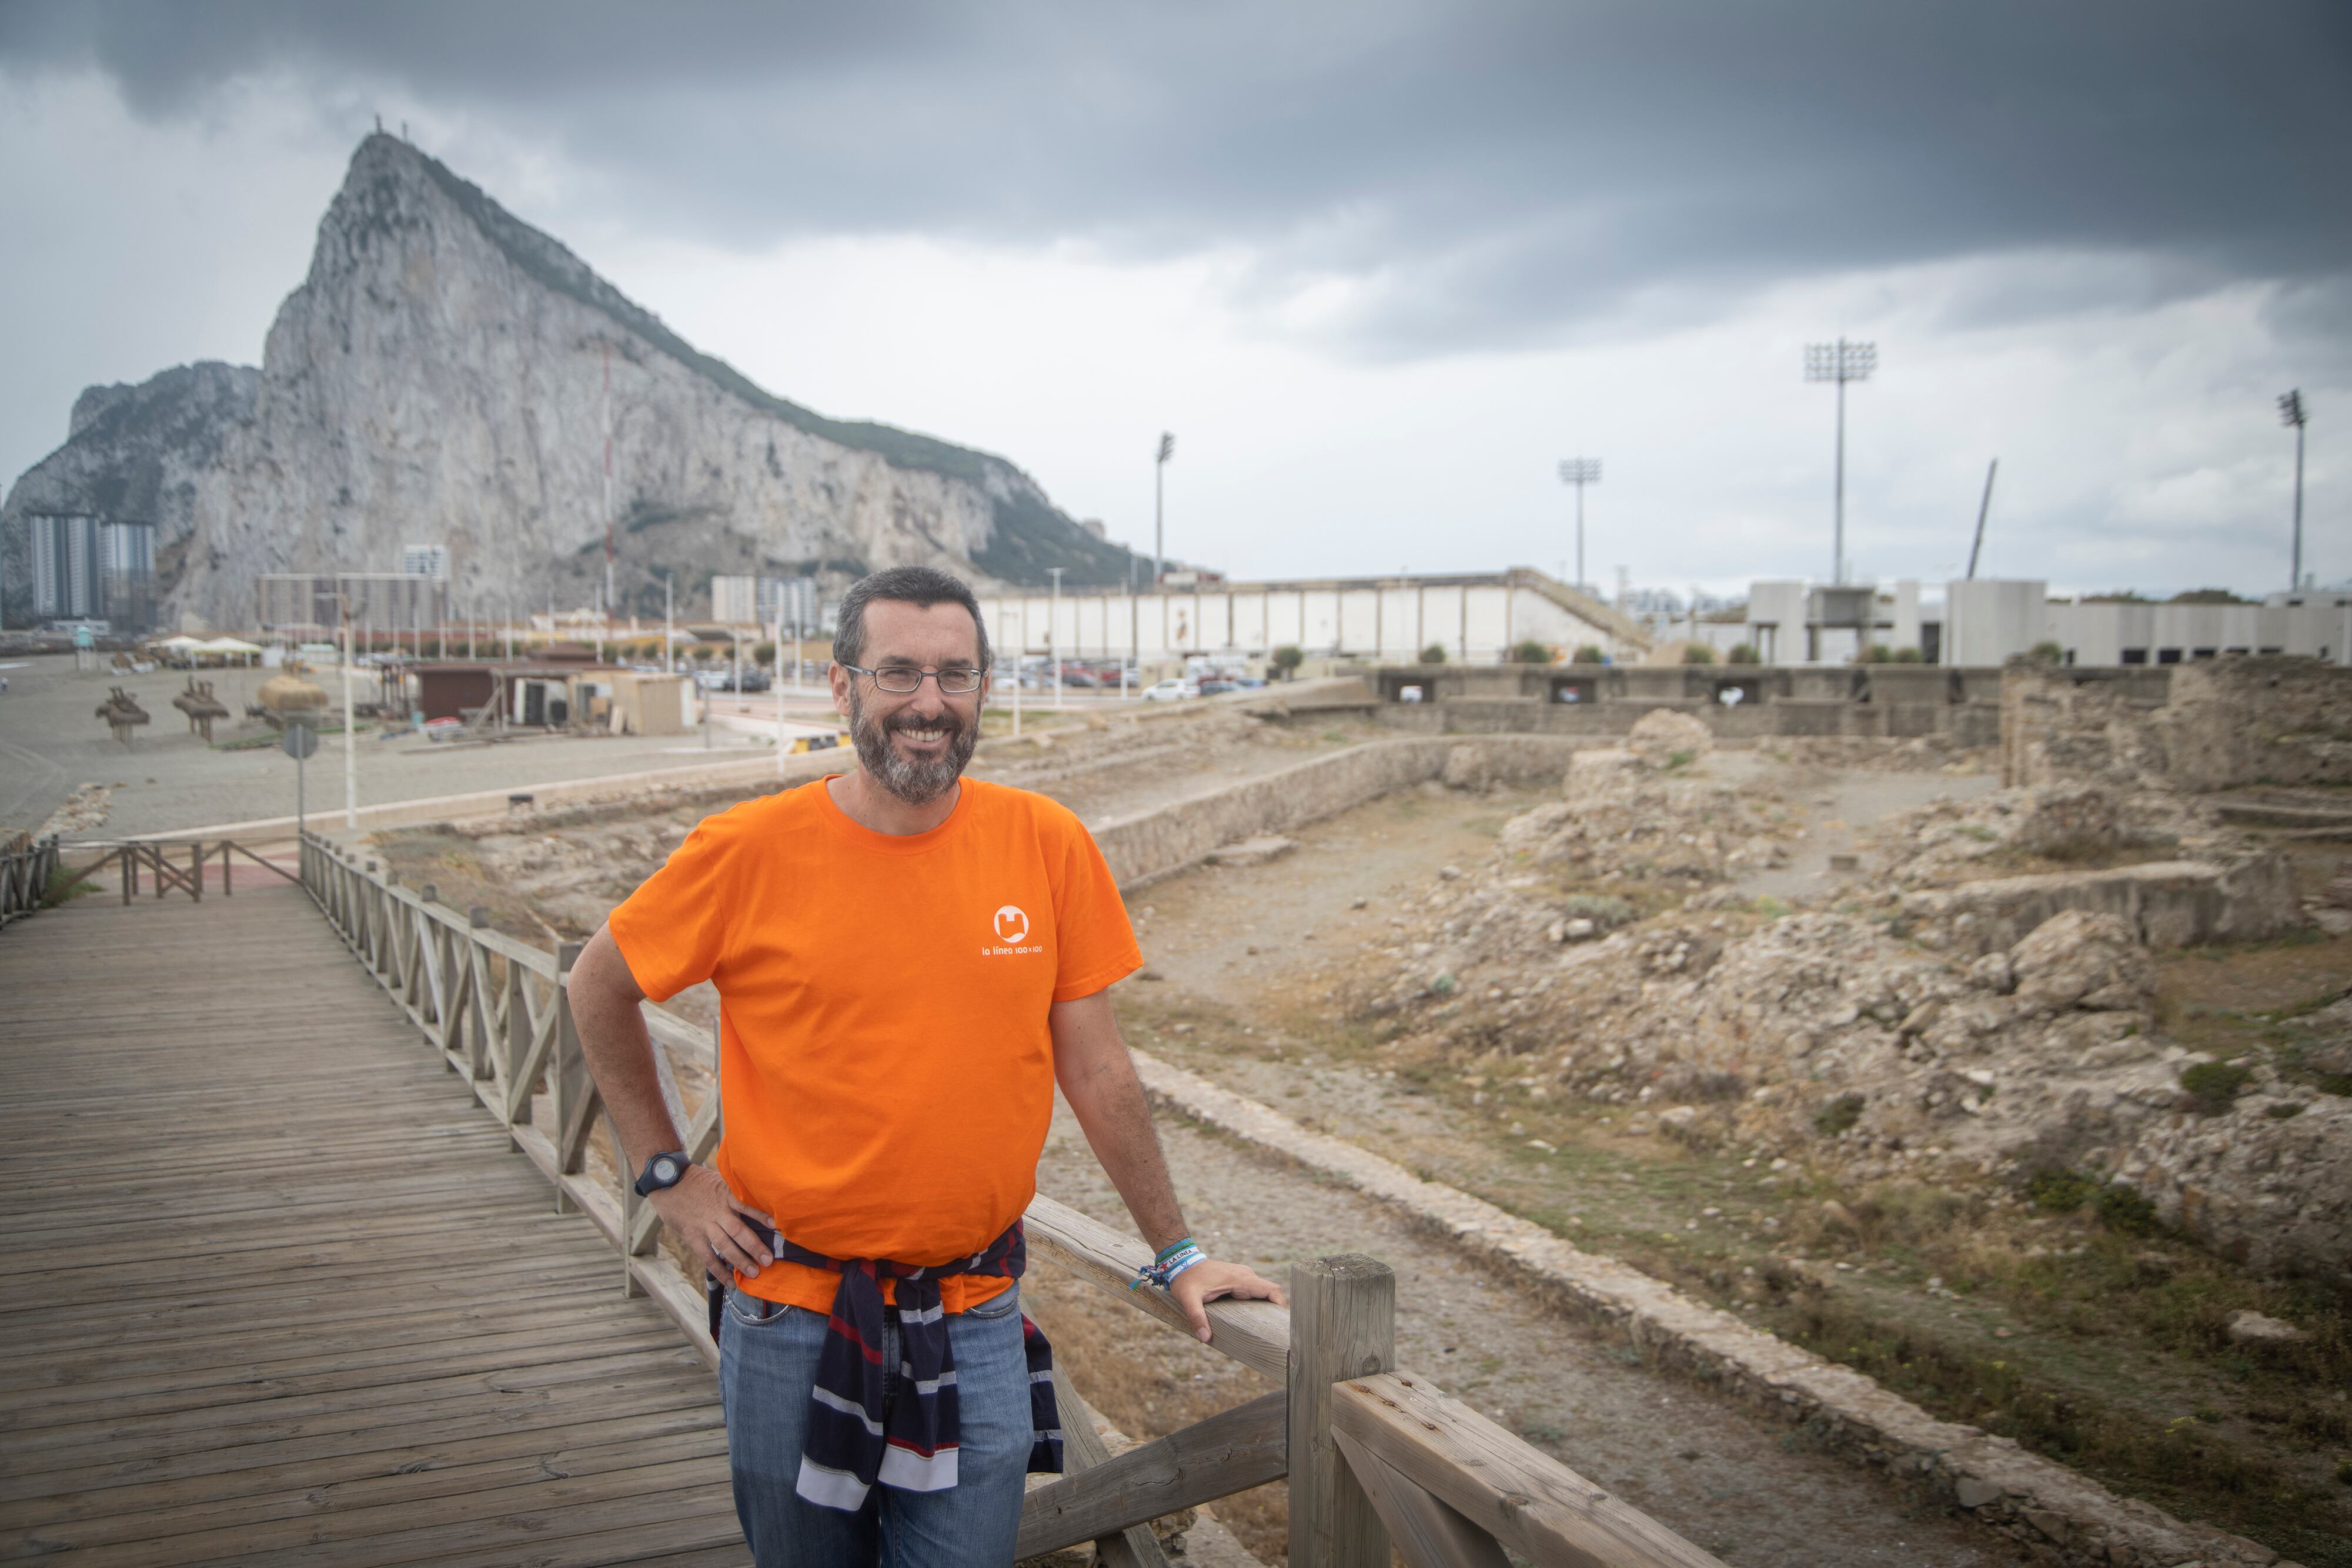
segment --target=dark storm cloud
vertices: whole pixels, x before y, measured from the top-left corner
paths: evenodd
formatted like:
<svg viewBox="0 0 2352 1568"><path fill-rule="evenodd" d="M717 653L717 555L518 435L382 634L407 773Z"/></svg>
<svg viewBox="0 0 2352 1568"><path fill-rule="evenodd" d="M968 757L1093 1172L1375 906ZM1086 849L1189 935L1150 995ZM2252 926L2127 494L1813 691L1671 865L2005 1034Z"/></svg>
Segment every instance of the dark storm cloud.
<svg viewBox="0 0 2352 1568"><path fill-rule="evenodd" d="M2032 247L2123 250L2150 258L2119 285L2136 304L2246 277L2297 283L2312 320L2337 320L2352 250L2352 9L2333 2L2226 7L2198 0L1989 0L1929 7L1874 0L1664 5L959 5L846 7L538 5L472 2L389 6L109 5L0 11L0 56L21 66L102 68L151 117L198 113L215 85L241 75L283 71L325 99L393 88L546 143L603 181L634 223L741 246L817 233L909 231L1013 244L1078 238L1140 257L1237 244L1257 259L1244 287L1270 302L1318 277L1348 285L1329 329L1364 353L1409 354L1545 340L1648 287L1697 308L1785 277ZM1955 320L2026 318L2072 302L2053 298L1958 301Z"/></svg>

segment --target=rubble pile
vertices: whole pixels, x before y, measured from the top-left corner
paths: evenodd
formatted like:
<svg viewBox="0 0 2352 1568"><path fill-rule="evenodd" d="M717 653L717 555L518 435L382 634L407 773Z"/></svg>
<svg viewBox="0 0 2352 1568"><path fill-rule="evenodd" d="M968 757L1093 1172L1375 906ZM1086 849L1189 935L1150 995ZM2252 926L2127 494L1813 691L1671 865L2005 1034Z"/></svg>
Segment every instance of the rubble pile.
<svg viewBox="0 0 2352 1568"><path fill-rule="evenodd" d="M1469 1086L1543 1100L1566 1093L1629 1110L1631 1130L1811 1163L1866 1181L1906 1173L1943 1182L2021 1181L2048 1169L2079 1170L2127 1185L2166 1221L2254 1265L2352 1273L2352 1099L2266 1063L2218 1064L2164 1038L2155 998L2156 963L2133 923L2113 913L2064 908L1990 951L1925 946L1905 931L1904 892L2000 869L2000 854L2063 858L2234 848L2198 804L2054 785L1913 812L1885 841L1906 853L1887 877L1835 905L1773 916L1701 891L1773 850L1769 790L1738 785L1678 746L1578 754L1561 800L1515 819L1489 865L1440 879L1425 902L1391 918L1390 936L1360 965L1341 993L1361 1015L1381 1021L1392 1061L1457 1074ZM1598 900L1568 890L1570 879L1590 887L1672 886L1694 893L1643 920L1625 898L1616 922L1570 914ZM2200 1066L2221 1071L2232 1092L2191 1090Z"/></svg>
<svg viewBox="0 0 2352 1568"><path fill-rule="evenodd" d="M1240 709L1222 705L1204 705L1165 714L1087 715L1081 724L1030 731L1021 737L997 737L981 743L974 775L1019 788L1046 790L1107 768L1134 768L1163 762L1193 770L1205 753L1227 747L1280 738L1280 731Z"/></svg>
<svg viewBox="0 0 2352 1568"><path fill-rule="evenodd" d="M36 840L53 836L67 837L89 831L104 824L110 812L111 786L93 782L78 785L59 806L33 833Z"/></svg>
<svg viewBox="0 0 2352 1568"><path fill-rule="evenodd" d="M1579 751L1571 759L1561 800L1517 817L1504 829L1500 852L1507 863L1582 880L1678 885L1685 893L1750 869L1786 863L1787 850L1780 836L1787 818L1785 800L1759 779L1758 759L1748 753L1717 753L1706 726L1684 714L1658 709L1636 723L1622 750ZM1579 917L1563 905L1560 919Z"/></svg>
<svg viewBox="0 0 2352 1568"><path fill-rule="evenodd" d="M2005 789L1968 800L1939 800L1880 823L1871 837L1887 882L1905 890L1950 886L1964 881L2028 870L2162 857L2228 860L2249 852L2244 837L2223 828L2214 809L2190 797L2158 791L2127 792L2099 783L2063 782Z"/></svg>
<svg viewBox="0 0 2352 1568"><path fill-rule="evenodd" d="M633 816L569 827L560 833L522 831L499 823L448 830L469 840L485 873L499 885L521 896L551 928L583 937L597 930L609 913L668 858L707 810L698 805L656 815Z"/></svg>

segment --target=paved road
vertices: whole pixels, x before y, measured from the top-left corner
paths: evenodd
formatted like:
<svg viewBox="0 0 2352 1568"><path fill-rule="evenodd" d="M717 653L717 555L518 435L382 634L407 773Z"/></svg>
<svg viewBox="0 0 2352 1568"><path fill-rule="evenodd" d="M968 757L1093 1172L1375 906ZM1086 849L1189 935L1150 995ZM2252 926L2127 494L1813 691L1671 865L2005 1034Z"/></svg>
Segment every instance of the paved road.
<svg viewBox="0 0 2352 1568"><path fill-rule="evenodd" d="M0 832L37 827L81 783L117 785L108 822L91 835L110 837L164 831L293 813L296 790L295 764L273 747L226 752L206 747L169 701L187 677L167 670L139 676L75 673L70 656L44 656L4 671L11 689L0 698ZM386 740L364 732L359 738L359 800L362 805L691 765L704 754L698 737L532 737L495 747L450 749L409 737ZM152 718L127 747L118 743L93 713L110 685L127 686ZM341 739L329 736L310 768L312 807L341 803ZM210 673L219 699L239 716L270 671L233 669ZM715 758L765 751L767 737L720 734ZM216 740L267 732L239 718L215 726Z"/></svg>

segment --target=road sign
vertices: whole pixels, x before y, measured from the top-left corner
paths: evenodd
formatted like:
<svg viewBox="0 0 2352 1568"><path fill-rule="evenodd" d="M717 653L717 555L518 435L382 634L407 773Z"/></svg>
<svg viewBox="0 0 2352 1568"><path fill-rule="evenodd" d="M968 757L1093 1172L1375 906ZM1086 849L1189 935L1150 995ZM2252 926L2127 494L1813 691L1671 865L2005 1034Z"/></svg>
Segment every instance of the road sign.
<svg viewBox="0 0 2352 1568"><path fill-rule="evenodd" d="M306 759L315 754L319 745L317 732L307 724L290 721L286 726L281 739L281 746L286 754L299 761Z"/></svg>

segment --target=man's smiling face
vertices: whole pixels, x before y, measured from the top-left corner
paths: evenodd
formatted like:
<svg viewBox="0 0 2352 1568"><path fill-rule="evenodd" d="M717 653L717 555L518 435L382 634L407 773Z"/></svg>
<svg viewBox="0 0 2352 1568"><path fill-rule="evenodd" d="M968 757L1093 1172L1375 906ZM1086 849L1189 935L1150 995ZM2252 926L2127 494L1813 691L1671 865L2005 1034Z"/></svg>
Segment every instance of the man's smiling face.
<svg viewBox="0 0 2352 1568"><path fill-rule="evenodd" d="M909 806L928 804L954 785L971 758L978 738L982 694L943 695L935 680L924 680L913 694L882 692L871 678L835 665L832 674L837 710L847 718L862 767L875 782ZM860 664L875 671L971 671L978 668L978 632L971 612L952 601L921 607L903 601L876 600L866 607Z"/></svg>

